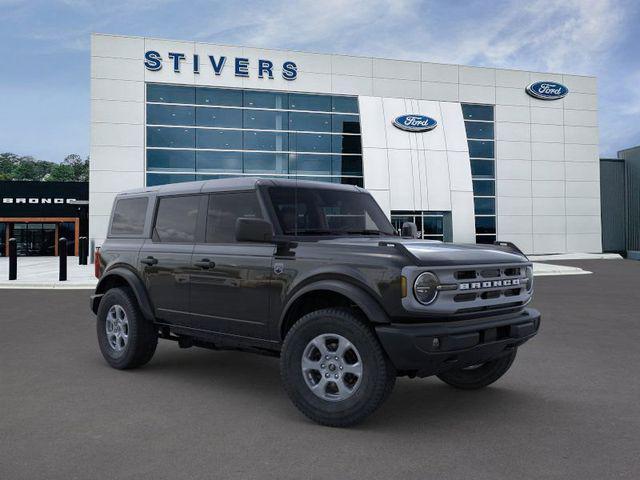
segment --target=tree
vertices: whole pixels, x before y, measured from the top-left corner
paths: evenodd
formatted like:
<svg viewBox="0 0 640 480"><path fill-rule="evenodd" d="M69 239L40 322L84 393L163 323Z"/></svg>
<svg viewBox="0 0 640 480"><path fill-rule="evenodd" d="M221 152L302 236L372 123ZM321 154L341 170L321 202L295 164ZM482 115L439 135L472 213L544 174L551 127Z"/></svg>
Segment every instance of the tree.
<svg viewBox="0 0 640 480"><path fill-rule="evenodd" d="M73 172L73 180L78 181L89 181L89 160L88 156L84 161L80 156L76 154L69 154L63 161L63 165L67 165L70 166Z"/></svg>
<svg viewBox="0 0 640 480"><path fill-rule="evenodd" d="M76 181L74 170L72 166L67 164L56 164L48 175L45 178L46 181Z"/></svg>
<svg viewBox="0 0 640 480"><path fill-rule="evenodd" d="M6 152L8 153L0 153L0 180L50 181L88 181L89 177L89 157L83 160L79 155L75 154L67 155L61 164L34 159L32 156L22 156Z"/></svg>

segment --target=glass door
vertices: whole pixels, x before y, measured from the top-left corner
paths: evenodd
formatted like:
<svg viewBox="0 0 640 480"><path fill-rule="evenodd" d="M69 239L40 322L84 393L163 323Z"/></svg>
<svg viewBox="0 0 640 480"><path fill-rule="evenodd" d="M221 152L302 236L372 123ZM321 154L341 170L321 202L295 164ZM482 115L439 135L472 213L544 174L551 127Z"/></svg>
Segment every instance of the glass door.
<svg viewBox="0 0 640 480"><path fill-rule="evenodd" d="M55 256L55 243L56 239L54 223L16 223L13 227L13 235L16 239L18 256Z"/></svg>

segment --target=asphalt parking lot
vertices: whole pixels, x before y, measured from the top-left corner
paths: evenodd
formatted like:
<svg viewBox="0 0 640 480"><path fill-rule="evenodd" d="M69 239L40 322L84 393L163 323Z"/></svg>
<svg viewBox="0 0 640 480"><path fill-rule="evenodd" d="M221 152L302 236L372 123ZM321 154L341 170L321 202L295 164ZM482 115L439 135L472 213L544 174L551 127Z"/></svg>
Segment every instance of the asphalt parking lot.
<svg viewBox="0 0 640 480"><path fill-rule="evenodd" d="M372 418L354 429L334 429L313 425L291 405L280 384L277 359L248 354L197 349L180 350L175 344L162 341L152 362L141 370L123 372L110 369L101 358L95 338L95 324L88 308L88 291L0 290L0 479L193 479L197 478L288 479L503 479L579 479L640 478L640 261L598 261L566 262L595 272L591 275L537 278L534 306L544 313L541 333L521 349L514 367L502 380L483 391L461 393L432 378L419 380L400 379L391 398Z"/></svg>

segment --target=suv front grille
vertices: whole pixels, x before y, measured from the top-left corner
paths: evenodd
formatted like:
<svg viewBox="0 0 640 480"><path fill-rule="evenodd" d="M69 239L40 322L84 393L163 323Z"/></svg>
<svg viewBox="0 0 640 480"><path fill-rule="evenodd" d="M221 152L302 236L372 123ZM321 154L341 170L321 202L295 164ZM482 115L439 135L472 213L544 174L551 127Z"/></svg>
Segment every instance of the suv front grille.
<svg viewBox="0 0 640 480"><path fill-rule="evenodd" d="M450 267L420 268L416 274L426 271L431 271L437 275L440 282L441 288L435 301L428 306L418 307L431 313L451 316L479 312L513 309L522 307L529 302L531 295L527 290L526 268L529 264L498 264L457 267ZM415 306L420 306L416 303L411 303Z"/></svg>

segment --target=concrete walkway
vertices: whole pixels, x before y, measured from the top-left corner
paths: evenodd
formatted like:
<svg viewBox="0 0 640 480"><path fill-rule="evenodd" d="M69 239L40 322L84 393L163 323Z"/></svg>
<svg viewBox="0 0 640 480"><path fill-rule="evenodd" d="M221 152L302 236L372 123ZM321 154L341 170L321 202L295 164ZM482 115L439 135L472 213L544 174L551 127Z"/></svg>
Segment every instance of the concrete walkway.
<svg viewBox="0 0 640 480"><path fill-rule="evenodd" d="M0 259L0 289L14 288L27 289L94 289L97 281L94 275L93 265L84 266L78 265L78 257L69 257L67 265L68 272L67 281L63 282L58 281L59 261L57 257L18 257L17 280L8 282L8 258L4 257ZM536 262L534 262L534 276L577 275L592 273L578 267Z"/></svg>
<svg viewBox="0 0 640 480"><path fill-rule="evenodd" d="M55 257L17 257L17 281L8 281L9 262L7 257L1 257L0 262L0 288L41 289L94 289L97 281L94 275L94 265L78 265L78 257L67 257L67 281L59 282L59 259Z"/></svg>

